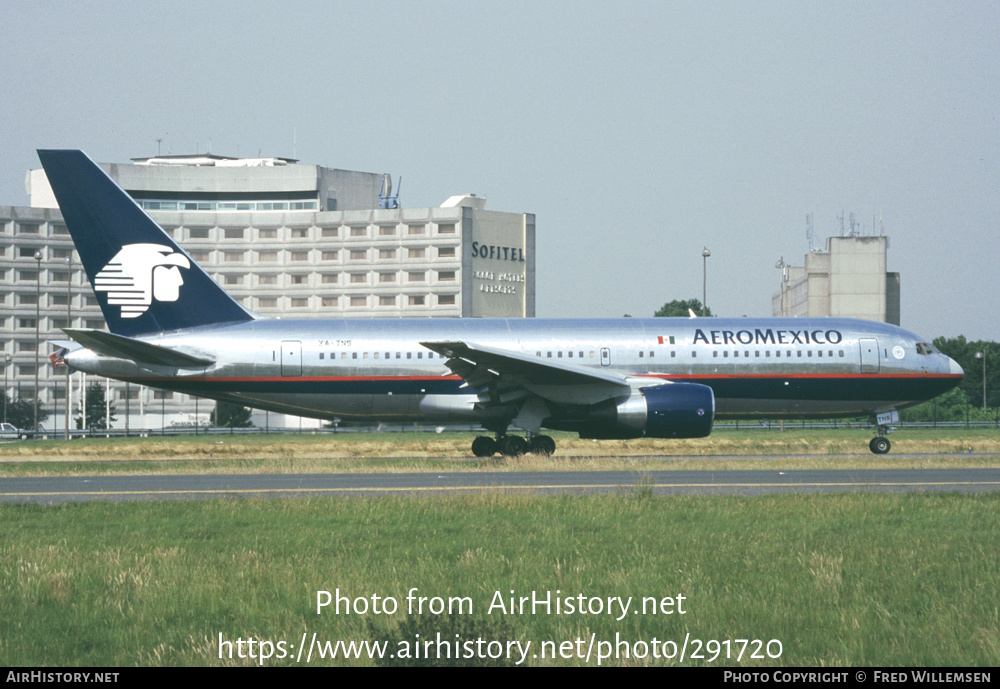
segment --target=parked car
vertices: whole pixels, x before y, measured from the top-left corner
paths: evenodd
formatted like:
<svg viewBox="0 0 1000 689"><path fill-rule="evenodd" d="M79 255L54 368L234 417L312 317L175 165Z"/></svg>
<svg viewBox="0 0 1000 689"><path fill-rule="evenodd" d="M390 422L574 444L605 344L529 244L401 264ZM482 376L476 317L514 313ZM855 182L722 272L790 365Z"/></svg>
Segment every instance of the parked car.
<svg viewBox="0 0 1000 689"><path fill-rule="evenodd" d="M0 439L13 440L20 439L24 433L12 424L8 423L0 423Z"/></svg>

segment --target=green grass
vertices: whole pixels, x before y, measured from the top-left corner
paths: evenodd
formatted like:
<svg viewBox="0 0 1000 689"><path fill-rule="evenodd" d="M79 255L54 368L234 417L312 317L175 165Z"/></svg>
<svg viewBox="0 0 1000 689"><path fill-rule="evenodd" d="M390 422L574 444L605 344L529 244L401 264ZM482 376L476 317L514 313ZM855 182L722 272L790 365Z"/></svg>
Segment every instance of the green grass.
<svg viewBox="0 0 1000 689"><path fill-rule="evenodd" d="M205 665L253 663L218 658L218 636L298 643L304 632L329 641L432 637L436 631L528 641L591 639L672 640L779 639L784 649L780 659L743 661L742 666L1000 665L1000 551L995 530L1000 518L1000 494L821 495L713 498L656 498L640 483L632 490L609 496L539 496L498 492L481 495L419 498L257 500L0 506L0 656L7 665ZM628 615L620 622L606 615L486 615L492 597L514 590L517 595L559 590L563 596L685 596L686 615ZM338 589L348 597L392 596L404 609L395 615L315 614L316 591ZM407 593L414 586L422 596L470 597L474 607L472 616L404 616ZM529 665L587 664L582 660L529 658ZM678 661L629 658L607 664L673 664ZM322 664L371 664L364 661L326 661Z"/></svg>

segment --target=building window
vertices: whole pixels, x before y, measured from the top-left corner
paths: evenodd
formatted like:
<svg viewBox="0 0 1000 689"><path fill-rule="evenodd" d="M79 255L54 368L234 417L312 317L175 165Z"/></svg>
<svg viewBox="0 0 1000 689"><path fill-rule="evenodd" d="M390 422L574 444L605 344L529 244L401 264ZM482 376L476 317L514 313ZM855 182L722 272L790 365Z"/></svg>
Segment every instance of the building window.
<svg viewBox="0 0 1000 689"><path fill-rule="evenodd" d="M418 271L412 271L408 273L408 282L425 282L425 273Z"/></svg>
<svg viewBox="0 0 1000 689"><path fill-rule="evenodd" d="M408 259L423 259L425 256L425 248L408 248Z"/></svg>
<svg viewBox="0 0 1000 689"><path fill-rule="evenodd" d="M309 239L309 228L291 228L291 237L294 239Z"/></svg>
<svg viewBox="0 0 1000 689"><path fill-rule="evenodd" d="M413 296L409 296L408 301L409 306L423 306L425 303L425 296L421 295L415 295Z"/></svg>
<svg viewBox="0 0 1000 689"><path fill-rule="evenodd" d="M438 305L455 305L455 295L438 295Z"/></svg>
<svg viewBox="0 0 1000 689"><path fill-rule="evenodd" d="M19 270L18 273L18 280L23 281L30 281L34 282L38 280L39 275L38 271L32 270Z"/></svg>
<svg viewBox="0 0 1000 689"><path fill-rule="evenodd" d="M367 282L365 273L352 273L350 276L350 284L364 284Z"/></svg>
<svg viewBox="0 0 1000 689"><path fill-rule="evenodd" d="M224 252L224 262L241 262L244 260L244 256L243 252Z"/></svg>
<svg viewBox="0 0 1000 689"><path fill-rule="evenodd" d="M38 295L34 294L22 293L18 295L18 303L21 305L35 305L39 303Z"/></svg>
<svg viewBox="0 0 1000 689"><path fill-rule="evenodd" d="M51 317L50 320L50 327L54 329L60 329L64 328L71 327L68 319L64 317Z"/></svg>
<svg viewBox="0 0 1000 689"><path fill-rule="evenodd" d="M456 254L455 253L455 247L438 247L438 258L454 258Z"/></svg>
<svg viewBox="0 0 1000 689"><path fill-rule="evenodd" d="M322 282L325 284L336 284L339 282L337 273L332 273L328 274L322 274Z"/></svg>
<svg viewBox="0 0 1000 689"><path fill-rule="evenodd" d="M334 308L338 306L338 297L322 297L322 306L328 308Z"/></svg>
<svg viewBox="0 0 1000 689"><path fill-rule="evenodd" d="M19 328L32 328L32 329L36 327L36 318L18 318L18 324Z"/></svg>
<svg viewBox="0 0 1000 689"><path fill-rule="evenodd" d="M321 256L323 261L337 261L339 258L339 252L336 250L327 250L322 252Z"/></svg>
<svg viewBox="0 0 1000 689"><path fill-rule="evenodd" d="M408 235L421 235L425 234L426 230L426 226L422 224L418 225L409 225L407 229L408 231Z"/></svg>
<svg viewBox="0 0 1000 689"><path fill-rule="evenodd" d="M291 275L291 285L304 285L308 284L308 275Z"/></svg>
<svg viewBox="0 0 1000 689"><path fill-rule="evenodd" d="M303 297L301 298L297 297L291 299L291 304L292 308L308 308L308 298Z"/></svg>
<svg viewBox="0 0 1000 689"><path fill-rule="evenodd" d="M36 251L40 251L41 247L21 246L18 252L19 257L24 258L34 258Z"/></svg>
<svg viewBox="0 0 1000 689"><path fill-rule="evenodd" d="M169 400L173 399L173 392L160 390L154 390L154 399L159 400Z"/></svg>
<svg viewBox="0 0 1000 689"><path fill-rule="evenodd" d="M190 228L188 231L189 239L209 239L209 228Z"/></svg>
<svg viewBox="0 0 1000 689"><path fill-rule="evenodd" d="M258 285L277 285L277 276L273 275L259 275L258 278Z"/></svg>
<svg viewBox="0 0 1000 689"><path fill-rule="evenodd" d="M367 226L352 226L350 229L350 237L355 238L361 238L367 236Z"/></svg>
<svg viewBox="0 0 1000 689"><path fill-rule="evenodd" d="M64 306L68 305L69 299L69 295L63 294L55 293L57 294L50 294L50 303L54 306Z"/></svg>
<svg viewBox="0 0 1000 689"><path fill-rule="evenodd" d="M352 296L350 299L350 305L353 307L363 307L367 305L367 298L363 296Z"/></svg>
<svg viewBox="0 0 1000 689"><path fill-rule="evenodd" d="M40 225L32 223L18 223L17 228L17 234L38 234Z"/></svg>
<svg viewBox="0 0 1000 689"><path fill-rule="evenodd" d="M258 229L258 239L277 239L277 228L269 228L267 229Z"/></svg>
<svg viewBox="0 0 1000 689"><path fill-rule="evenodd" d="M379 226L379 236L385 237L390 236L396 236L396 225L389 225L387 226Z"/></svg>
<svg viewBox="0 0 1000 689"><path fill-rule="evenodd" d="M361 249L357 250L350 250L350 260L367 260L367 250Z"/></svg>
<svg viewBox="0 0 1000 689"><path fill-rule="evenodd" d="M298 262L308 261L309 257L309 251L298 251L296 252L291 252L291 261Z"/></svg>
<svg viewBox="0 0 1000 689"><path fill-rule="evenodd" d="M196 262L203 263L207 263L209 260L210 252L206 251L189 251L190 255Z"/></svg>
<svg viewBox="0 0 1000 689"><path fill-rule="evenodd" d="M57 223L52 225L52 235L69 235L66 225Z"/></svg>
<svg viewBox="0 0 1000 689"><path fill-rule="evenodd" d="M443 281L454 281L456 277L455 271L438 271L438 280Z"/></svg>
<svg viewBox="0 0 1000 689"><path fill-rule="evenodd" d="M379 306L391 307L396 305L396 298L393 296L379 296Z"/></svg>
<svg viewBox="0 0 1000 689"><path fill-rule="evenodd" d="M273 297L262 297L258 299L258 308L277 308L277 298Z"/></svg>
<svg viewBox="0 0 1000 689"><path fill-rule="evenodd" d="M226 228L224 231L224 235L226 239L245 239L245 230L242 228Z"/></svg>
<svg viewBox="0 0 1000 689"><path fill-rule="evenodd" d="M322 238L337 238L339 235L338 228L334 227L324 227L321 232Z"/></svg>
<svg viewBox="0 0 1000 689"><path fill-rule="evenodd" d="M242 284L243 280L243 276L236 274L228 274L223 276L224 284L231 285L235 285Z"/></svg>
<svg viewBox="0 0 1000 689"><path fill-rule="evenodd" d="M391 260L396 258L396 249L379 249L379 260Z"/></svg>
<svg viewBox="0 0 1000 689"><path fill-rule="evenodd" d="M69 271L50 271L50 282L65 282L69 281Z"/></svg>
<svg viewBox="0 0 1000 689"><path fill-rule="evenodd" d="M277 251L259 251L257 255L258 255L258 261L263 262L277 262Z"/></svg>
<svg viewBox="0 0 1000 689"><path fill-rule="evenodd" d="M384 272L385 273L379 273L379 283L392 283L396 281L396 274Z"/></svg>
<svg viewBox="0 0 1000 689"><path fill-rule="evenodd" d="M456 230L456 225L453 223L448 223L444 224L438 224L438 234L455 234Z"/></svg>

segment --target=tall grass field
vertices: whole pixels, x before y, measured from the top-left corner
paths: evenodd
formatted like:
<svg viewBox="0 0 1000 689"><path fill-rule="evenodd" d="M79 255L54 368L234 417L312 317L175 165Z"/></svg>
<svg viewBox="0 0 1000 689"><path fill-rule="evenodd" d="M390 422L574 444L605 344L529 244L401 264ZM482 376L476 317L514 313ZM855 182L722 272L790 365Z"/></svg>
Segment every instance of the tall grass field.
<svg viewBox="0 0 1000 689"><path fill-rule="evenodd" d="M512 664L529 665L722 665L727 666L1000 665L1000 494L866 494L656 498L640 484L612 496L541 496L496 492L470 496L239 500L0 506L0 661L15 666L251 665Z"/></svg>

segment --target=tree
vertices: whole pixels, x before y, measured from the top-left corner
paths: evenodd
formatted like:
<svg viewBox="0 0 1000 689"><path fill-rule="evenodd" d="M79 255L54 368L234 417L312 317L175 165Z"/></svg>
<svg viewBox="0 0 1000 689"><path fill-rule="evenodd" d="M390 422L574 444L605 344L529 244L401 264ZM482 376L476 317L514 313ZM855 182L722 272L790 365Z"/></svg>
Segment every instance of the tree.
<svg viewBox="0 0 1000 689"><path fill-rule="evenodd" d="M694 312L698 317L702 316L702 304L700 300L694 299L688 300L674 300L665 304L654 314L654 317L690 317L689 310ZM709 317L713 315L710 308L706 308L704 316Z"/></svg>
<svg viewBox="0 0 1000 689"><path fill-rule="evenodd" d="M0 400L4 407L0 412L5 416L7 421L20 429L32 429L34 425L34 418L35 400L30 398L21 398L12 401L4 394ZM38 410L38 423L42 424L49 416L49 414L39 403Z"/></svg>
<svg viewBox="0 0 1000 689"><path fill-rule="evenodd" d="M86 390L85 401L86 422L88 430L106 430L110 428L110 424L117 420L115 416L116 410L114 404L106 405L105 390L101 383L95 383L89 385ZM83 428L83 418L78 416L75 420L77 430Z"/></svg>
<svg viewBox="0 0 1000 689"><path fill-rule="evenodd" d="M234 403L223 401L218 401L215 409L211 414L210 421L212 426L218 427L235 428L244 428L253 426L251 419L251 410L246 407Z"/></svg>
<svg viewBox="0 0 1000 689"><path fill-rule="evenodd" d="M967 341L963 334L953 338L938 337L932 341L936 349L952 358L963 368L965 375L960 387L971 406L983 409L983 374L984 364L983 359L975 357L977 352L983 352L985 356L986 382L986 401L988 407L994 407L1000 404L1000 343L989 341Z"/></svg>

